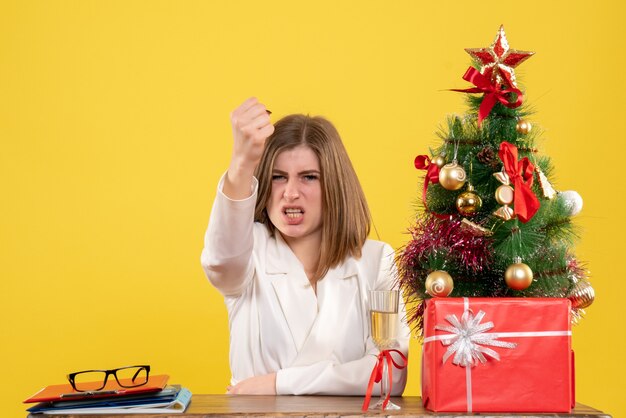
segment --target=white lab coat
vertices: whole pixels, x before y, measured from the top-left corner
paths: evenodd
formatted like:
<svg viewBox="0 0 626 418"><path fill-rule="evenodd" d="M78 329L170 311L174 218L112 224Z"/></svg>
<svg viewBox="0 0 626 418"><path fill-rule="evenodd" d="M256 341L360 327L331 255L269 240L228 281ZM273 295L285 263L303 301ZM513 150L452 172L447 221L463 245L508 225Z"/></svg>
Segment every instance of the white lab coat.
<svg viewBox="0 0 626 418"><path fill-rule="evenodd" d="M364 395L378 352L370 336L368 310L368 290L392 288L395 270L393 248L379 241L367 240L360 259L349 258L336 268L330 269L325 277L317 283L317 296L313 290L301 264L278 232L272 238L264 224L252 222L258 186L255 178L251 197L243 200L232 200L222 193L223 178L221 178L205 238L201 261L208 278L224 296L229 318L231 385L250 377L276 372L276 392L280 395ZM409 329L405 321L404 305L401 301L398 349L408 356ZM393 395L402 395L406 382L406 370L394 369ZM377 384L373 394L380 393Z"/></svg>

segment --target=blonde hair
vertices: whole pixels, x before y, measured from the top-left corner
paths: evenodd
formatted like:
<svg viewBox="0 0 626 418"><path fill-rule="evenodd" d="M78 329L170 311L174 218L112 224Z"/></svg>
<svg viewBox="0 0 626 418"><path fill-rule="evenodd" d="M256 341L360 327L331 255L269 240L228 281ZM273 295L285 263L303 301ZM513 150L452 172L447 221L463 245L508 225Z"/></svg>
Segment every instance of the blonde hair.
<svg viewBox="0 0 626 418"><path fill-rule="evenodd" d="M318 266L315 275L315 281L323 278L330 268L336 267L349 256L360 258L362 248L370 231L371 216L363 191L345 148L336 129L331 122L322 117L296 114L284 117L275 124L275 131L268 139L260 162L255 171L255 175L259 182L259 190L255 210L255 221L265 224L271 233L275 235L275 227L271 222L266 210L271 195L272 173L276 157L285 150L289 150L301 145L309 147L319 159L321 175L322 205L322 241Z"/></svg>

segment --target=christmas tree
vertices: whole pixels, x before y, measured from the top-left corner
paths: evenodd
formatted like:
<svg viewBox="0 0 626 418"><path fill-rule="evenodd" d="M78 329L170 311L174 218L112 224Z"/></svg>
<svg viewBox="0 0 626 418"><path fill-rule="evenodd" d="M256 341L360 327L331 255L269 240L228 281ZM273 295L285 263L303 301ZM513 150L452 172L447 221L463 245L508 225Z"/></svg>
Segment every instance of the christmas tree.
<svg viewBox="0 0 626 418"><path fill-rule="evenodd" d="M422 336L425 301L431 297L565 297L572 301L572 321L578 321L595 298L585 265L574 256L573 248L578 237L572 218L582 209L582 198L574 191L556 192L550 181L553 170L549 157L540 154L537 145L541 133L529 123L529 112L515 77L515 68L534 53L510 49L503 28L500 27L494 42L489 48L465 49L475 61L462 78L475 86L455 92L466 92L469 110L464 116L450 116L438 134L443 143L427 155L418 155L415 160L416 168L425 172L422 199L423 209L410 229L411 239L398 256L400 284L409 299L409 320L418 336Z"/></svg>

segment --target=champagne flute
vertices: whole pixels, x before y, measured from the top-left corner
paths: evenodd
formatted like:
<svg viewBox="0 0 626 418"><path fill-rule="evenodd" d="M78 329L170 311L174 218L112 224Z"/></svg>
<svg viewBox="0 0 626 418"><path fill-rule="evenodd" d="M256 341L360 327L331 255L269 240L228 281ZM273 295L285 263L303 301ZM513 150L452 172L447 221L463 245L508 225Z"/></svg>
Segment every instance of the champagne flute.
<svg viewBox="0 0 626 418"><path fill-rule="evenodd" d="M400 295L398 290L373 290L369 292L370 300L371 335L374 343L379 350L388 350L397 346L397 337L399 324L398 317L398 308ZM391 382L388 382L388 363L383 359L383 366L381 384L381 397L377 403L369 408L379 410L399 410L401 408L389 400L385 408L383 405L388 393Z"/></svg>

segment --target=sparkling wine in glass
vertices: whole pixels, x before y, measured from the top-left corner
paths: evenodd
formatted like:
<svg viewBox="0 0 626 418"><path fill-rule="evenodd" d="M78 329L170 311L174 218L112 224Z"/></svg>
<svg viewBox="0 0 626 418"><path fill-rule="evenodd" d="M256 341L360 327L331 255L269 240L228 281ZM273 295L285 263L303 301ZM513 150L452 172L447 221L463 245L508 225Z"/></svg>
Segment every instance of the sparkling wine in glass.
<svg viewBox="0 0 626 418"><path fill-rule="evenodd" d="M397 346L397 337L399 324L398 319L398 307L400 294L398 290L375 290L369 292L370 300L370 309L371 333L373 341L379 350L386 350L391 349ZM381 397L377 403L369 408L379 410L398 410L401 408L390 401L383 409L383 404L389 390L390 384L388 377L387 363L383 360L383 367L381 385Z"/></svg>

